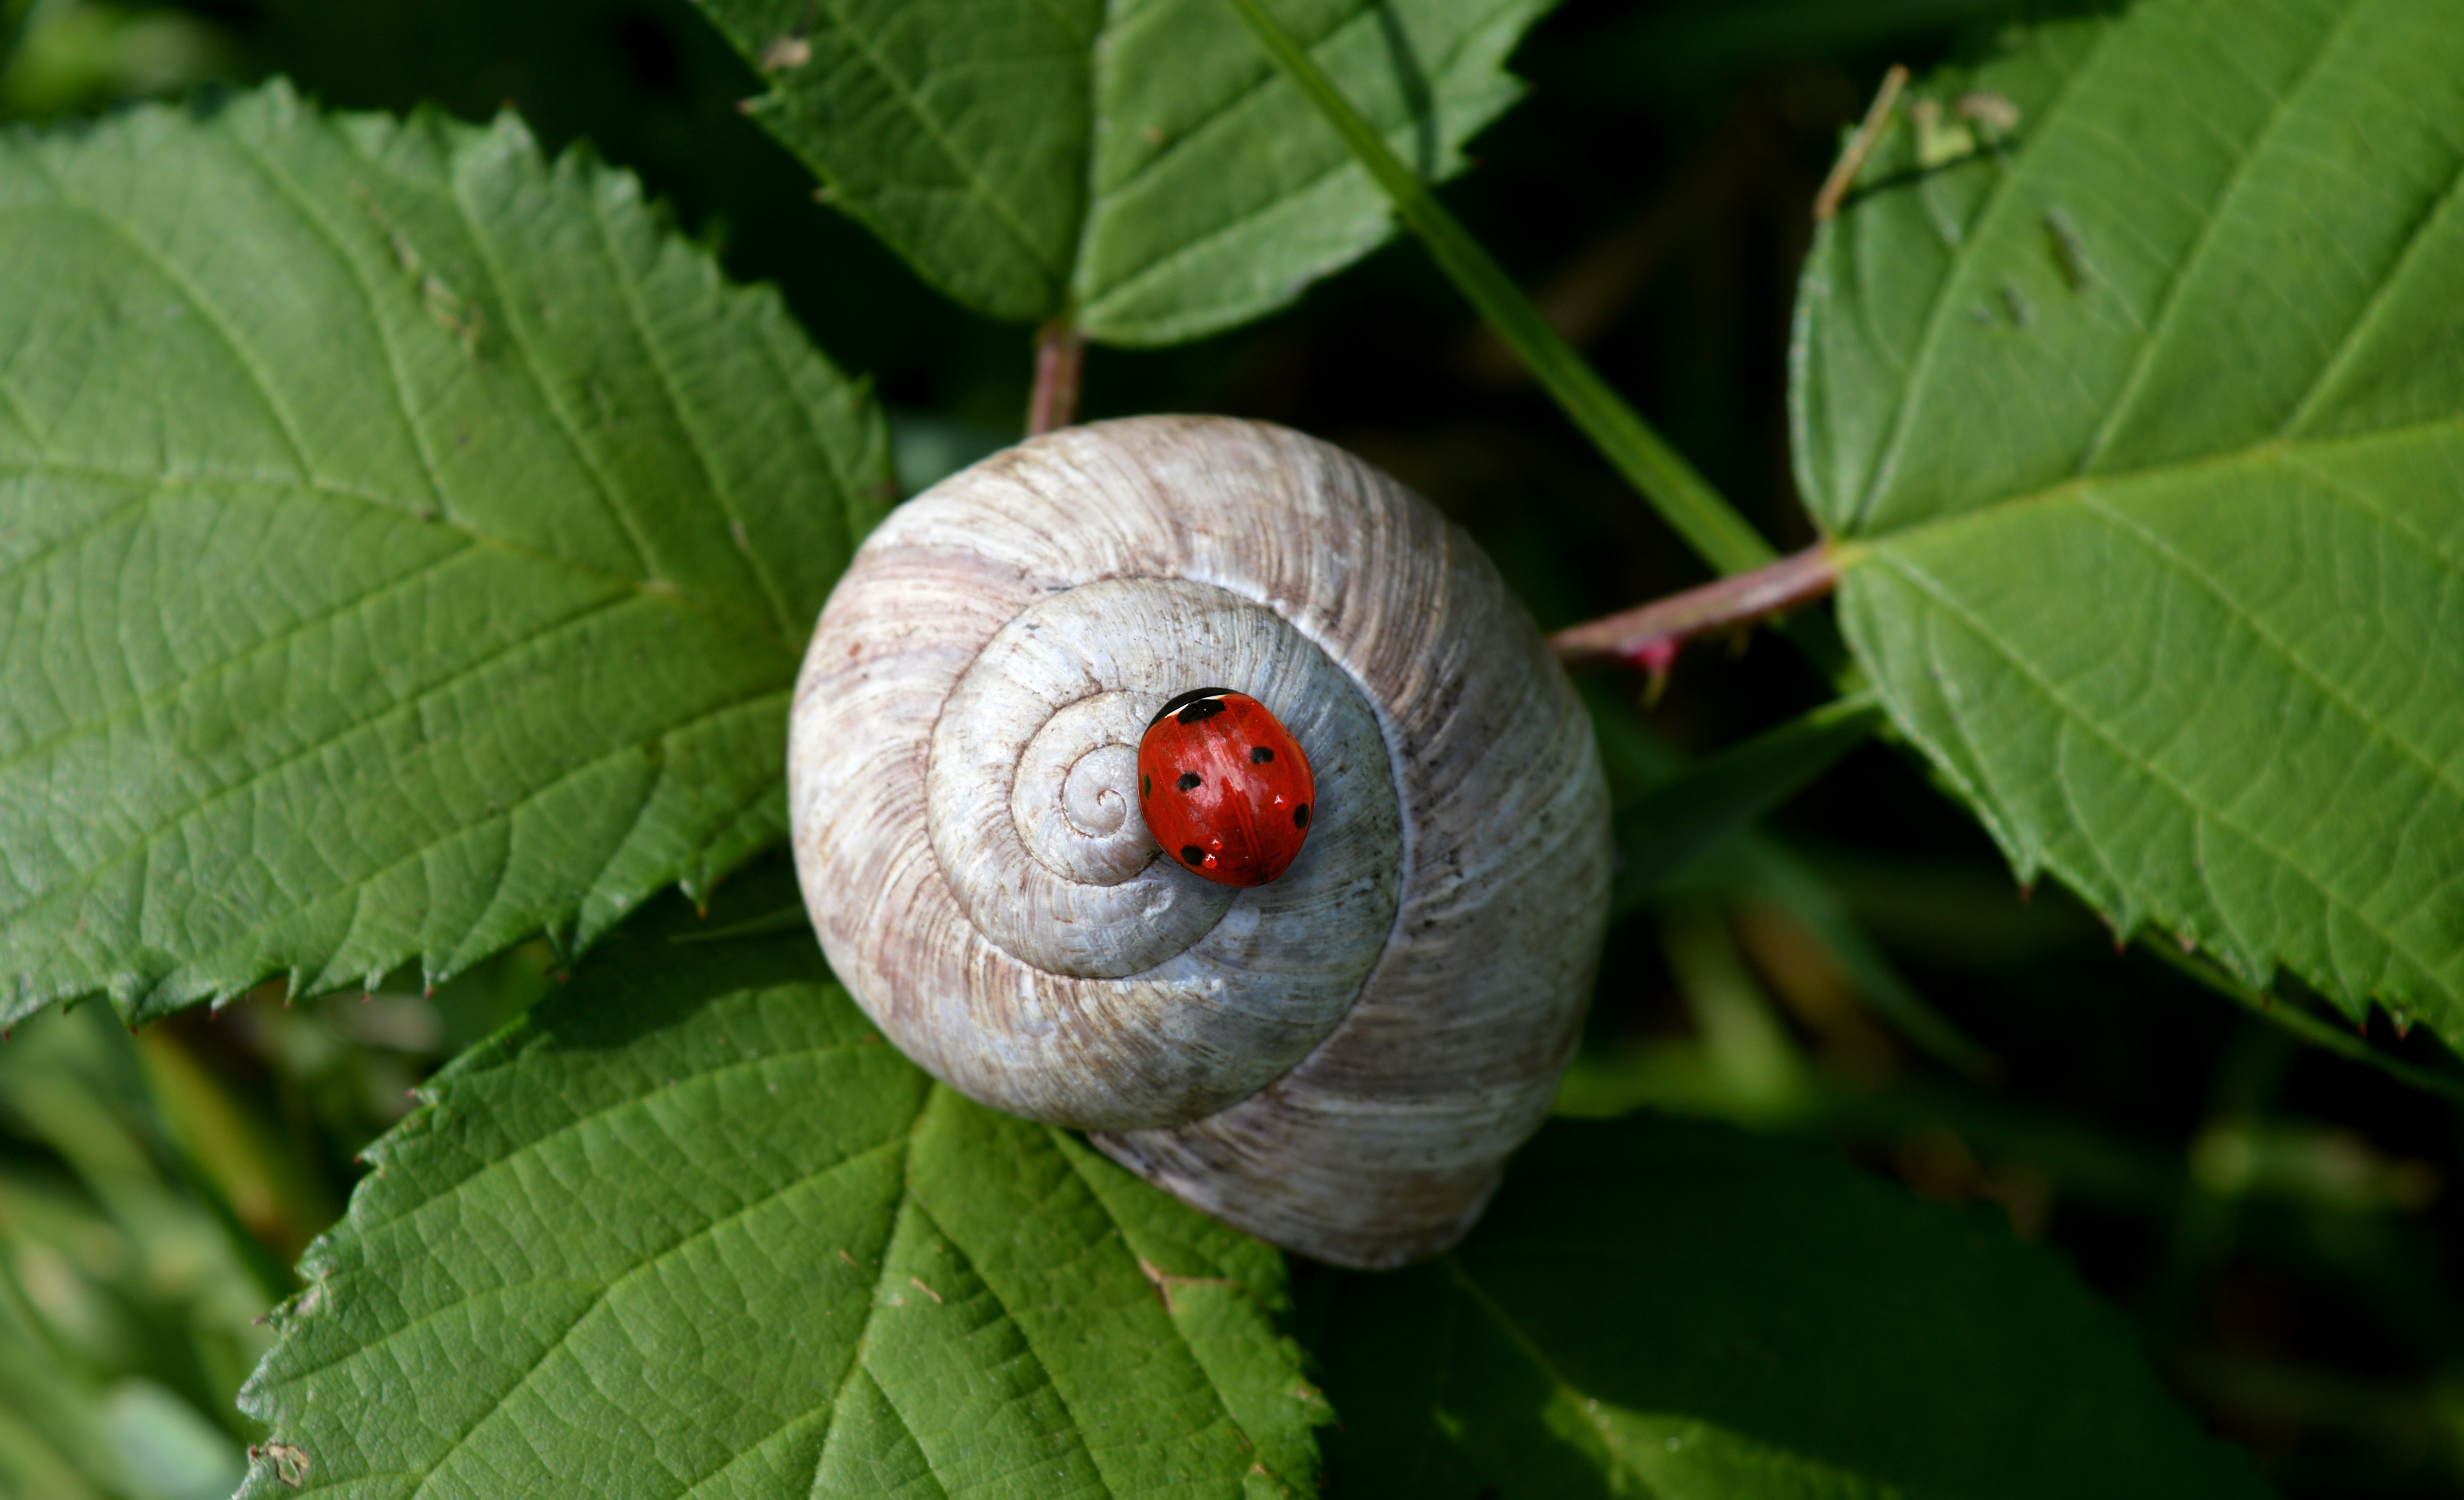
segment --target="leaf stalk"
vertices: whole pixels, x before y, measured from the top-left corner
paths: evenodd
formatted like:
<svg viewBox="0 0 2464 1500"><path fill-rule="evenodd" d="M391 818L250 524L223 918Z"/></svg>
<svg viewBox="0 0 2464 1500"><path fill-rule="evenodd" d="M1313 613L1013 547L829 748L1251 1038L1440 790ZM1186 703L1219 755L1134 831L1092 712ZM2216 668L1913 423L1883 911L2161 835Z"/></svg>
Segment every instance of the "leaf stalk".
<svg viewBox="0 0 2464 1500"><path fill-rule="evenodd" d="M1046 321L1037 333L1034 380L1026 419L1026 436L1034 437L1073 424L1080 397L1086 336L1066 314Z"/></svg>
<svg viewBox="0 0 2464 1500"><path fill-rule="evenodd" d="M1656 692L1685 643L1701 636L1736 627L1791 610L1831 593L1838 581L1844 559L1840 548L1821 543L1759 567L1558 632L1550 638L1550 645L1569 665L1617 660L1639 665L1651 675Z"/></svg>

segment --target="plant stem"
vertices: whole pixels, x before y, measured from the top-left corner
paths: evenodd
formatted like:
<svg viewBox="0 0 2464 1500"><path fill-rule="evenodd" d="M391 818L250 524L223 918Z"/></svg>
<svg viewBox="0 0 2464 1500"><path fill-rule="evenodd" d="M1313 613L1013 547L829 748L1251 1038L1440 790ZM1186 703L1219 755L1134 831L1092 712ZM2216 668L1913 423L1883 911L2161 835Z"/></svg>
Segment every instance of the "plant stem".
<svg viewBox="0 0 2464 1500"><path fill-rule="evenodd" d="M1571 419L1698 554L1723 575L1748 572L1771 562L1776 554L1680 453L1627 405L1537 312L1520 289L1443 207L1427 185L1390 150L1374 125L1365 120L1258 0L1228 0L1280 69L1313 104L1388 195L1401 220L1420 238L1444 272L1529 368Z"/></svg>
<svg viewBox="0 0 2464 1500"><path fill-rule="evenodd" d="M1642 899L1793 793L1867 739L1883 723L1883 712L1869 693L1837 699L1683 769L1617 814L1617 841L1627 861L1617 877L1612 910Z"/></svg>
<svg viewBox="0 0 2464 1500"><path fill-rule="evenodd" d="M1034 382L1026 419L1026 434L1031 437L1069 425L1074 420L1080 393L1086 337L1066 314L1045 323L1037 333Z"/></svg>
<svg viewBox="0 0 2464 1500"><path fill-rule="evenodd" d="M2290 1001L2272 996L2242 983L2210 961L2182 951L2163 940L2142 935L2139 946L2173 968L2317 1048L2375 1069L2415 1088L2452 1100L2464 1101L2464 1078L2415 1065L2391 1056L2369 1044L2365 1035L2343 1029Z"/></svg>
<svg viewBox="0 0 2464 1500"><path fill-rule="evenodd" d="M1766 565L1559 632L1550 637L1550 644L1569 664L1613 659L1634 662L1661 674L1683 644L1700 635L1777 614L1828 594L1839 579L1839 555L1827 544L1818 544Z"/></svg>

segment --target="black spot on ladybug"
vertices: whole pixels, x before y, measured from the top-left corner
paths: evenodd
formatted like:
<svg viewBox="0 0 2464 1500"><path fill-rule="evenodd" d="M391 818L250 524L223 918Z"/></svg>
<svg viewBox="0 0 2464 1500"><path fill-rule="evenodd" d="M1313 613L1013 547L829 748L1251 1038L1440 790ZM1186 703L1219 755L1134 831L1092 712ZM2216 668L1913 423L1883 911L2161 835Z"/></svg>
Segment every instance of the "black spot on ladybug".
<svg viewBox="0 0 2464 1500"><path fill-rule="evenodd" d="M1204 857L1204 852L1195 844L1184 846L1179 853L1184 862L1194 866L1199 865Z"/></svg>
<svg viewBox="0 0 2464 1500"><path fill-rule="evenodd" d="M1293 820L1296 827L1304 830L1309 826L1310 815L1310 810L1309 804L1301 804L1294 812Z"/></svg>
<svg viewBox="0 0 2464 1500"><path fill-rule="evenodd" d="M1176 695L1162 706L1149 721L1149 728L1191 706L1204 700L1219 699L1231 693L1233 689L1218 686L1194 689ZM1221 711L1221 705L1218 702L1198 714L1197 719L1201 720ZM1180 722L1185 724L1197 721L1184 717Z"/></svg>
<svg viewBox="0 0 2464 1500"><path fill-rule="evenodd" d="M1152 792L1152 775L1142 774L1141 778L1142 788L1142 797L1151 797Z"/></svg>
<svg viewBox="0 0 2464 1500"><path fill-rule="evenodd" d="M1249 759L1252 764L1262 764L1271 762L1274 758L1274 753L1271 749L1264 746L1256 746L1250 750Z"/></svg>
<svg viewBox="0 0 2464 1500"><path fill-rule="evenodd" d="M1201 784L1203 778L1196 772L1183 772L1177 782L1177 789L1183 792L1193 790Z"/></svg>

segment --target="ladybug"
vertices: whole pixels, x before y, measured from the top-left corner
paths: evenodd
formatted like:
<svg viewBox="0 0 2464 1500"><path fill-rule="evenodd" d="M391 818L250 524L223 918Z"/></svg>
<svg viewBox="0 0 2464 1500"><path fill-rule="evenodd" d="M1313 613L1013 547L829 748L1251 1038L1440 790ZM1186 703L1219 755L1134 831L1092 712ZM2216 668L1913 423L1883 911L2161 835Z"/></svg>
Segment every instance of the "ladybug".
<svg viewBox="0 0 2464 1500"><path fill-rule="evenodd" d="M1232 886L1255 886L1276 880L1297 857L1312 821L1315 784L1306 756L1283 724L1258 700L1225 687L1203 687L1174 696L1149 722L1137 753L1141 811L1149 830L1168 855L1202 879Z"/></svg>

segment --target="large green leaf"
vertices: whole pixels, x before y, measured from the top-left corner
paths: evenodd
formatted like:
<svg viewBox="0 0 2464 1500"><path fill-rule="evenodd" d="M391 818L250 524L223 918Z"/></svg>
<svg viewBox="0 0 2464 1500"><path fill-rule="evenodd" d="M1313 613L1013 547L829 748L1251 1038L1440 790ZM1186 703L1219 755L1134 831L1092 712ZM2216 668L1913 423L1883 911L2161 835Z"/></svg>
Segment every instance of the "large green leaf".
<svg viewBox="0 0 2464 1500"><path fill-rule="evenodd" d="M694 0L772 83L754 112L826 182L828 197L872 228L952 297L995 316L1028 321L1068 313L1092 338L1150 346L1199 337L1287 305L1308 284L1382 243L1393 224L1385 195L1275 68L1224 0ZM1461 145L1517 97L1503 59L1551 0L1284 0L1279 14L1401 155L1433 179L1461 168Z"/></svg>
<svg viewBox="0 0 2464 1500"><path fill-rule="evenodd" d="M1860 196L1820 236L1803 285L1794 388L1802 489L1824 526L1848 539L1840 606L1848 637L1897 723L1976 809L2026 880L2049 867L2127 931L2151 920L2261 983L2285 965L2360 1017L2373 998L2464 1039L2464 366L2455 310L2464 273L2464 30L2450 0L2150 0L2122 19L2049 27L1976 74L1937 79L1866 168Z"/></svg>
<svg viewBox="0 0 2464 1500"><path fill-rule="evenodd" d="M668 881L700 888L784 828L781 748L792 677L814 614L891 483L885 427L867 397L808 347L773 293L727 289L708 258L660 227L632 180L576 156L545 163L519 125L320 118L279 85L209 115L148 108L84 131L0 136L0 1023L60 997L106 989L128 1014L150 1014L287 970L301 990L346 985L415 958L441 976L539 928L586 941Z"/></svg>
<svg viewBox="0 0 2464 1500"><path fill-rule="evenodd" d="M1271 1319L1285 1297L1282 1257L1146 1186L1066 1133L992 1113L935 1084L887 1044L827 978L809 934L684 946L628 927L525 1023L441 1073L425 1107L367 1154L374 1166L342 1223L303 1260L311 1287L276 1319L282 1337L242 1399L274 1431L246 1495L286 1495L289 1477L366 1495L1240 1495L1313 1489L1313 1427L1327 1409Z"/></svg>
<svg viewBox="0 0 2464 1500"><path fill-rule="evenodd" d="M2094 1300L2046 1250L2017 1243L1995 1213L1937 1206L1854 1172L1827 1151L1758 1140L1724 1127L1643 1119L1606 1124L1554 1123L1514 1163L1497 1204L1470 1240L1435 1263L1389 1276L1344 1275L1334 1286L1318 1347L1343 1428L1328 1445L1330 1491L1349 1496L1654 1496L1661 1500L1880 1500L1883 1497L2233 1497L2264 1494L2245 1455L2208 1439L2160 1390L2118 1315Z"/></svg>

